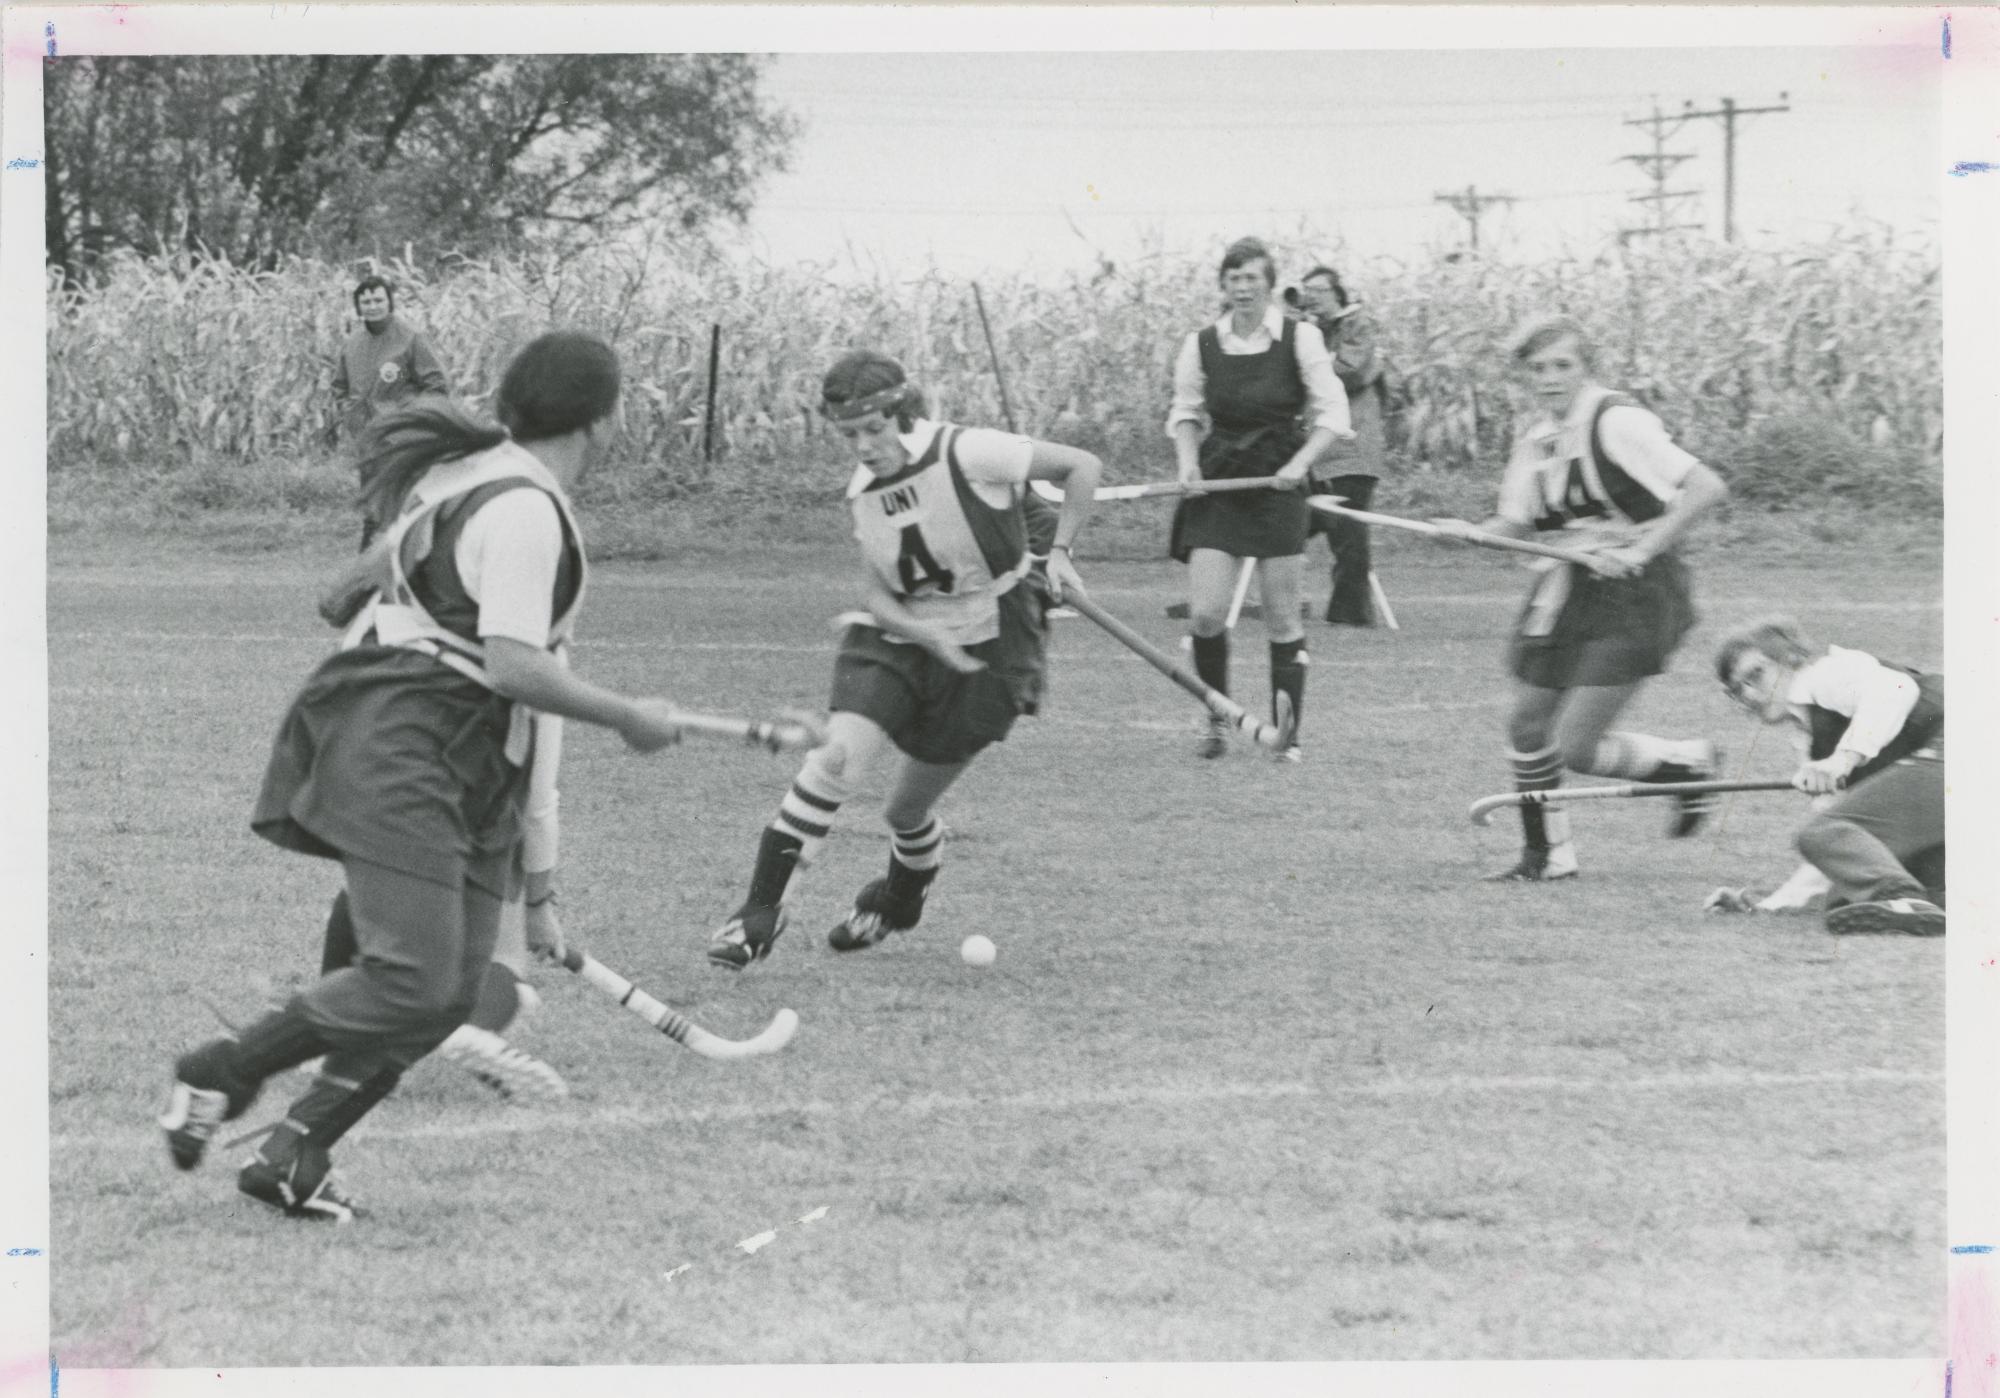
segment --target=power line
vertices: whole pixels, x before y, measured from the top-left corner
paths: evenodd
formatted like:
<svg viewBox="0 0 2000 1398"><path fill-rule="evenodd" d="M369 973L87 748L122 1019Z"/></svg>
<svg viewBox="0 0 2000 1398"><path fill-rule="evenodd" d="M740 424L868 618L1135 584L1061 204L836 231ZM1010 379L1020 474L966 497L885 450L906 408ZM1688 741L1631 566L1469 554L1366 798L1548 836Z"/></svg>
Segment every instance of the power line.
<svg viewBox="0 0 2000 1398"><path fill-rule="evenodd" d="M1479 248L1479 227L1482 214L1487 207L1498 205L1510 205L1517 202L1514 196L1506 194L1479 195L1475 185L1468 185L1463 192L1441 193L1434 196L1434 202L1446 203L1467 220L1469 227L1470 250L1477 252Z"/></svg>
<svg viewBox="0 0 2000 1398"><path fill-rule="evenodd" d="M1791 108L1786 103L1788 94L1780 92L1778 106L1750 108L1738 107L1732 98L1723 98L1718 109L1713 111L1694 111L1692 101L1685 103L1684 119L1720 119L1724 128L1724 241L1733 242L1735 237L1734 216L1736 122L1738 118L1758 114L1790 112Z"/></svg>
<svg viewBox="0 0 2000 1398"><path fill-rule="evenodd" d="M838 202L826 201L787 202L766 200L758 202L758 212L783 213L881 214L902 217L1061 217L1065 211L1061 204L1025 205L988 205L888 204L877 201ZM1132 217L1178 217L1247 215L1339 217L1346 214L1385 212L1430 208L1438 199L1426 201L1402 201L1359 204L1334 201L1312 205L1258 206L1241 204L1132 208L1094 204L1088 207L1093 216ZM1623 189L1565 191L1532 196L1505 196L1509 203L1538 203L1625 196Z"/></svg>
<svg viewBox="0 0 2000 1398"><path fill-rule="evenodd" d="M1647 234L1661 236L1673 231L1699 229L1699 223L1672 223L1670 202L1692 197L1694 190L1667 190L1667 177L1681 162L1694 158L1691 152L1668 152L1664 147L1668 138L1684 124L1684 119L1664 117L1655 102L1652 117L1626 120L1623 125L1650 129L1652 152L1618 156L1619 162L1632 162L1648 175L1654 186L1652 193L1629 196L1630 202L1653 204L1651 227L1620 229L1620 241Z"/></svg>

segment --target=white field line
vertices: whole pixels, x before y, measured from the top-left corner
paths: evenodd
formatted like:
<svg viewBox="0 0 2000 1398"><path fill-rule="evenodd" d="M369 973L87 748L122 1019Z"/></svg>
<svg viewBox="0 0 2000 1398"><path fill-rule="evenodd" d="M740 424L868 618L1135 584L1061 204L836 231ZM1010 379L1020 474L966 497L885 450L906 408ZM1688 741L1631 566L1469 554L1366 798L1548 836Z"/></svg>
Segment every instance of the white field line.
<svg viewBox="0 0 2000 1398"><path fill-rule="evenodd" d="M398 1141L473 1140L547 1131L634 1130L795 1117L836 1118L895 1115L923 1118L975 1113L1064 1111L1286 1100L1386 1101L1459 1095L1612 1094L1671 1092L1709 1093L1891 1085L1944 1087L1945 1075L1928 1071L1858 1068L1845 1070L1801 1073L1738 1070L1614 1077L1519 1075L1388 1078L1373 1082L1329 1083L1293 1082L1111 1088L1094 1091L1000 1095L926 1094L905 1098L739 1103L707 1108L603 1107L577 1112L559 1106L496 1108L475 1120L399 1125L371 1121L356 1128L355 1137ZM49 1138L52 1152L109 1150L133 1142L133 1132L112 1133L55 1133Z"/></svg>

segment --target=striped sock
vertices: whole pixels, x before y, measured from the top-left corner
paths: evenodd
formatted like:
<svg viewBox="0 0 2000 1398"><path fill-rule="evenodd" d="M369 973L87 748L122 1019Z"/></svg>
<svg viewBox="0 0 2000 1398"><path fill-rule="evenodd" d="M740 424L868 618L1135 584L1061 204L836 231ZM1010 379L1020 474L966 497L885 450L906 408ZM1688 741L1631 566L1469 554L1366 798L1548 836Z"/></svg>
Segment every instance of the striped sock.
<svg viewBox="0 0 2000 1398"><path fill-rule="evenodd" d="M907 830L892 830L891 857L884 896L890 901L920 907L941 865L944 832L941 822L932 815L918 827Z"/></svg>
<svg viewBox="0 0 2000 1398"><path fill-rule="evenodd" d="M845 800L845 793L835 796L818 792L803 771L784 796L777 814L762 836L747 901L752 906L771 907L781 903L796 870L810 865L829 836L833 820Z"/></svg>
<svg viewBox="0 0 2000 1398"><path fill-rule="evenodd" d="M1515 779L1515 789L1520 792L1553 790L1561 785L1564 770L1560 747L1552 746L1536 753L1509 752ZM1519 808L1525 843L1530 850L1546 850L1569 842L1570 834L1567 813L1562 808L1543 805L1524 805Z"/></svg>

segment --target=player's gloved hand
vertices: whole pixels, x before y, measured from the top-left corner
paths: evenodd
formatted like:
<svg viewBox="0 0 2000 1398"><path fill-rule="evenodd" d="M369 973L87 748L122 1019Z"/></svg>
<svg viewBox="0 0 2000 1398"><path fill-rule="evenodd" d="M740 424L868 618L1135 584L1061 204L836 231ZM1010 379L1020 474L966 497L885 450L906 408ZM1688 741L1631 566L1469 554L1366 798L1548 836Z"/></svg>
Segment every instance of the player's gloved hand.
<svg viewBox="0 0 2000 1398"><path fill-rule="evenodd" d="M1309 487L1308 467L1302 463L1292 462L1275 473L1276 480L1281 483L1278 488L1295 490Z"/></svg>
<svg viewBox="0 0 2000 1398"><path fill-rule="evenodd" d="M1704 901L1703 910L1704 914L1749 913L1756 911L1757 896L1746 888L1732 888L1724 887L1713 890Z"/></svg>
<svg viewBox="0 0 2000 1398"><path fill-rule="evenodd" d="M528 951L539 960L551 964L560 964L568 952L554 894L548 892L539 903L530 902L525 905L525 937Z"/></svg>
<svg viewBox="0 0 2000 1398"><path fill-rule="evenodd" d="M629 747L641 753L649 753L681 741L682 734L677 707L664 699L642 698L633 701L618 731Z"/></svg>
<svg viewBox="0 0 2000 1398"><path fill-rule="evenodd" d="M1844 748L1821 760L1806 763L1795 773L1791 783L1796 789L1816 796L1837 792L1843 788L1849 775L1859 763L1858 755Z"/></svg>
<svg viewBox="0 0 2000 1398"><path fill-rule="evenodd" d="M1480 532L1474 525L1462 520L1447 518L1433 518L1428 521L1437 531L1434 537L1455 543L1471 543Z"/></svg>
<svg viewBox="0 0 2000 1398"><path fill-rule="evenodd" d="M802 729L812 747L825 746L830 736L824 718L818 714L797 708L786 708L779 711L776 721ZM784 747L795 748L805 745L786 743Z"/></svg>

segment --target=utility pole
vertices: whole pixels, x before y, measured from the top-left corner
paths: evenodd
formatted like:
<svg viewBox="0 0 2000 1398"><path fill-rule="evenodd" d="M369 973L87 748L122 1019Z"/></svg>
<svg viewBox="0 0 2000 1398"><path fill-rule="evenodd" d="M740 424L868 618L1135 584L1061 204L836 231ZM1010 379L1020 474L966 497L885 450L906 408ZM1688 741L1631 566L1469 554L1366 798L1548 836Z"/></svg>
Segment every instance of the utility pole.
<svg viewBox="0 0 2000 1398"><path fill-rule="evenodd" d="M1470 249L1476 253L1479 249L1479 223L1483 211L1487 206L1514 203L1516 197L1506 194L1479 195L1474 185L1468 185L1463 192L1441 193L1434 196L1434 201L1448 204L1469 222Z"/></svg>
<svg viewBox="0 0 2000 1398"><path fill-rule="evenodd" d="M1652 193L1633 196L1628 201L1653 204L1651 226L1621 230L1619 237L1624 242L1635 236L1660 235L1673 231L1699 229L1699 223L1672 223L1669 202L1693 197L1696 191L1667 189L1668 176L1681 162L1694 158L1692 153L1665 151L1666 140L1685 123L1686 117L1672 118L1661 115L1656 102L1652 117L1626 120L1623 125L1650 129L1652 152L1621 156L1618 160L1634 163L1653 181Z"/></svg>
<svg viewBox="0 0 2000 1398"><path fill-rule="evenodd" d="M1722 121L1724 132L1724 207L1723 224L1725 241L1733 242L1735 238L1734 213L1736 119L1752 115L1789 112L1788 94L1782 91L1779 95L1780 105L1763 107L1739 107L1732 98L1722 98L1718 109L1711 111L1695 111L1691 101L1686 103L1683 117L1688 120L1713 118Z"/></svg>

